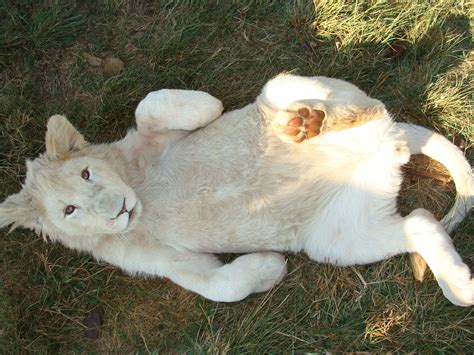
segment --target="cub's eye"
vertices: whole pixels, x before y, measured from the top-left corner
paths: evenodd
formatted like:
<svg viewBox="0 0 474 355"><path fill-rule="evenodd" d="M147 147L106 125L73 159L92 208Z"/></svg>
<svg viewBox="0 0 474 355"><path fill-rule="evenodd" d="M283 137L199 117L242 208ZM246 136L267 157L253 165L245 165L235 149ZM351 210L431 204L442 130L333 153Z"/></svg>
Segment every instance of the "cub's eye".
<svg viewBox="0 0 474 355"><path fill-rule="evenodd" d="M69 205L65 207L64 211L65 215L70 215L75 211L76 207L72 205Z"/></svg>
<svg viewBox="0 0 474 355"><path fill-rule="evenodd" d="M89 180L90 176L90 172L88 168L85 168L81 173L81 177L85 180Z"/></svg>

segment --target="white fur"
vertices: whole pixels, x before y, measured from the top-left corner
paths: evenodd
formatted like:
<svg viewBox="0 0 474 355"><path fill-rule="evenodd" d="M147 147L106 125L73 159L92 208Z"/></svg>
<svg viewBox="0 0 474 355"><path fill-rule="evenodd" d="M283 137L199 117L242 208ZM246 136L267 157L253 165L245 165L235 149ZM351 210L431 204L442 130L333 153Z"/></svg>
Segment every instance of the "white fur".
<svg viewBox="0 0 474 355"><path fill-rule="evenodd" d="M400 253L417 252L426 260L447 298L456 305L466 306L474 304L474 287L469 270L460 258L443 226L426 210L417 210L402 218L396 211L396 199L401 181L400 166L407 162L411 153L423 152L444 163L453 176L460 194L454 210L456 224L472 206L473 187L471 169L456 147L429 130L393 122L381 103L370 98L354 86L343 81L321 77L309 78L281 75L268 83L255 103L223 115L216 121L222 110L221 102L203 93L169 90L150 93L137 107L137 130L131 130L123 140L109 145L88 146L63 118L53 118L48 126L48 132L66 128L73 140L82 143L79 152L68 152L68 139L50 136L46 155L39 158L31 166L23 190L0 205L0 225L15 223L50 235L70 247L86 251L129 272L167 277L182 286L215 301L237 301L254 292L264 291L279 283L286 271L286 263L281 255L272 251L304 251L315 261L344 265L371 263ZM329 120L344 118L346 114L369 112L377 117L351 129L331 131L298 145L285 142L273 131L273 123L281 111L306 100L324 109ZM139 207L130 219L106 233L100 228L114 217L124 198ZM74 222L51 211L60 211L75 199L82 211ZM240 257L224 266L212 253L251 253ZM78 177L85 164L93 170L93 182L82 182ZM58 169L66 171L62 182L53 172ZM84 233L81 225L94 229ZM452 219L447 217L443 222L447 226Z"/></svg>
<svg viewBox="0 0 474 355"><path fill-rule="evenodd" d="M471 167L459 149L453 149L453 144L445 138L422 127L403 123L397 123L397 126L401 127L405 132L411 154L418 154L422 153L442 163L448 170L451 174L456 185L457 193L456 201L450 212L445 216L441 222L448 232L452 232L471 209L474 203L474 178Z"/></svg>

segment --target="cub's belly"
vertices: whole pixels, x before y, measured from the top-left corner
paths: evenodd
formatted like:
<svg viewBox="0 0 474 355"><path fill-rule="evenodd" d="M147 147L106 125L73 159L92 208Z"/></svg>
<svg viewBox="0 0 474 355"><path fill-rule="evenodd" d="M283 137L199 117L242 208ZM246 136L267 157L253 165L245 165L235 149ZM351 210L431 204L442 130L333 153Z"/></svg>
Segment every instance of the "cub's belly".
<svg viewBox="0 0 474 355"><path fill-rule="evenodd" d="M150 204L157 231L156 238L176 248L205 252L247 252L267 250L300 250L302 241L322 230L329 239L331 233L339 231L338 225L351 225L350 217L359 216L362 209L369 216L371 210L378 210L377 203L392 214L400 180L399 173L400 162L390 156L390 151L385 148L391 144L391 134L381 135L380 143L363 137L374 137L373 130L390 130L390 122L374 122L348 131L326 135L316 139L312 144L295 145L282 142L271 133L252 104L242 109L229 113L211 125L194 133L170 149L160 160L156 166L154 179L155 193ZM332 214L330 220L334 228L321 227L328 219L326 215L328 205L341 207L340 219L337 208L331 208ZM351 196L358 201L351 201Z"/></svg>

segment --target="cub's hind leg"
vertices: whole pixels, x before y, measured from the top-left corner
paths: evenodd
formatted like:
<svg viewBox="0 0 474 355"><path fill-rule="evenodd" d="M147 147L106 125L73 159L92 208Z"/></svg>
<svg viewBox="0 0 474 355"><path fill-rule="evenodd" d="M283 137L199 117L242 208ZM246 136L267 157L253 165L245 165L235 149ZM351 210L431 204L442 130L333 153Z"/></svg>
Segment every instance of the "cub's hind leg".
<svg viewBox="0 0 474 355"><path fill-rule="evenodd" d="M327 261L339 265L366 264L379 261L395 255L408 252L419 253L427 263L434 275L446 298L454 304L461 306L470 306L474 304L474 282L471 278L470 270L456 251L449 236L440 223L433 217L431 213L423 209L417 209L406 217L394 216L389 219L367 228L354 227L352 231L346 231L343 238L331 245L331 249L325 254L318 242L317 238L309 239L306 243L305 249L310 257L317 261Z"/></svg>
<svg viewBox="0 0 474 355"><path fill-rule="evenodd" d="M361 101L353 103L334 100L321 100L317 99L309 100L303 100L291 103L288 107L277 112L271 124L276 134L284 141L294 143L301 143L319 135L332 131L338 131L352 128L360 125L372 120L384 118L387 115L384 106L377 100L367 98Z"/></svg>
<svg viewBox="0 0 474 355"><path fill-rule="evenodd" d="M445 296L453 303L460 306L470 306L474 305L474 281L471 277L471 273L468 267L462 260L460 256L455 249L451 239L440 222L435 219L431 213L423 209L417 209L404 219L403 230L409 244L410 252L417 252L426 262L433 273Z"/></svg>
<svg viewBox="0 0 474 355"><path fill-rule="evenodd" d="M264 117L271 125L276 134L284 141L292 143L300 143L327 132L331 131L348 129L366 122L388 116L384 106L380 101L371 98L354 85L342 80L324 77L302 77L289 74L280 74L266 84L257 100L257 106Z"/></svg>

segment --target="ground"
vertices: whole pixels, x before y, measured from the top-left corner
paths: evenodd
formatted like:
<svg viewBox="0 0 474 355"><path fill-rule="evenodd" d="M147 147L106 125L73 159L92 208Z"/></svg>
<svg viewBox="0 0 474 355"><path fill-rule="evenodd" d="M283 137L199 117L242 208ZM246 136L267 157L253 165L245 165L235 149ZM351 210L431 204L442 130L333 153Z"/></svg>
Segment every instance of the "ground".
<svg viewBox="0 0 474 355"><path fill-rule="evenodd" d="M223 100L226 110L243 106L253 100L265 82L282 71L311 75L326 75L351 81L385 103L398 121L413 122L435 129L460 145L473 162L472 84L469 80L472 63L468 2L453 0L399 2L387 1L272 1L238 2L104 0L100 1L0 1L0 167L1 199L18 190L25 173L24 159L35 157L44 149L45 122L51 114L64 113L92 142L109 142L124 136L126 129L134 124L133 109L149 91L162 88L201 89ZM165 280L130 277L111 266L95 262L90 257L41 240L28 231L20 230L8 234L6 229L0 232L0 352L116 351L283 352L324 351L425 351L474 352L474 310L453 306L444 297L429 272L424 283L414 281L406 255L363 267L340 268L310 262L304 255L288 255L289 276L275 289L234 304L212 303ZM443 169L427 159L417 159L417 165L408 165L399 209L405 214L422 205L441 217L453 200L454 189ZM454 243L469 266L474 270L474 217L472 212L453 236ZM98 338L85 332L84 318L96 309L101 311L103 322Z"/></svg>

